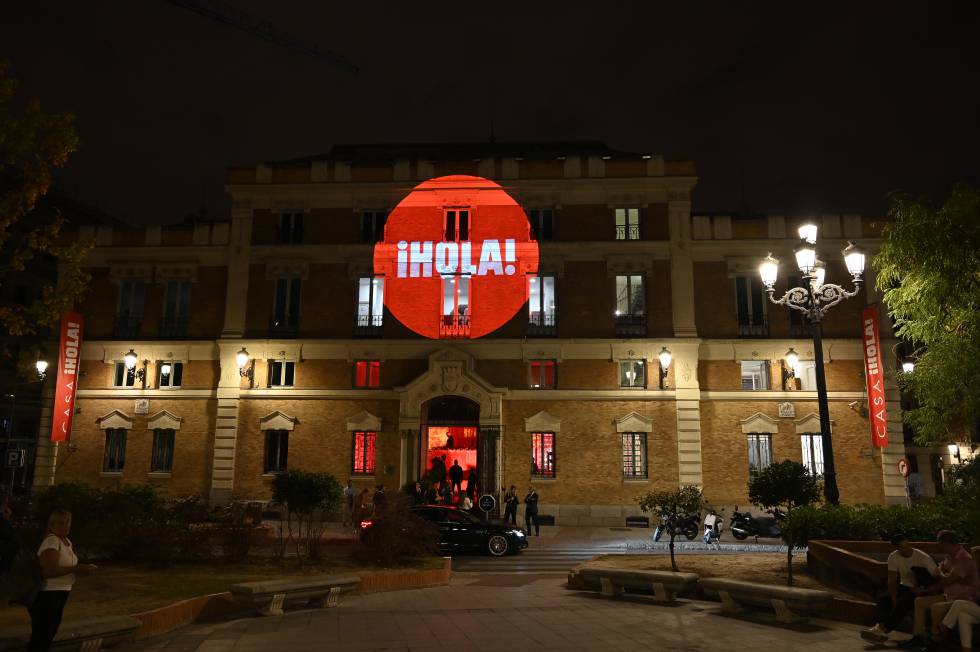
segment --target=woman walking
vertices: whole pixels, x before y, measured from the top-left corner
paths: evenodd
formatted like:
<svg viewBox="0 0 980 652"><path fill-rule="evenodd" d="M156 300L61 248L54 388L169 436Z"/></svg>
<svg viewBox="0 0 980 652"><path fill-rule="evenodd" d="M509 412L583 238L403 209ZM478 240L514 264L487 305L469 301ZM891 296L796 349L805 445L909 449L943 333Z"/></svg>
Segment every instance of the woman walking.
<svg viewBox="0 0 980 652"><path fill-rule="evenodd" d="M80 564L68 536L71 526L71 513L64 509L55 509L48 519L48 533L37 550L43 580L40 590L28 609L31 619L32 632L29 647L29 652L44 652L50 649L61 622L65 606L76 577L91 574L97 567L90 564Z"/></svg>

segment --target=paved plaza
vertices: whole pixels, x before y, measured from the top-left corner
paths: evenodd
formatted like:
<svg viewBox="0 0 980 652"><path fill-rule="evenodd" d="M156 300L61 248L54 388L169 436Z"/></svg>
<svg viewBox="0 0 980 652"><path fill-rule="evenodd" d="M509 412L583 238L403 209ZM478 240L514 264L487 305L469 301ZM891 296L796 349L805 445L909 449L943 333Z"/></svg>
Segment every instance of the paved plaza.
<svg viewBox="0 0 980 652"><path fill-rule="evenodd" d="M450 586L346 597L338 608L290 613L280 617L252 618L212 625L194 625L158 639L119 647L119 651L164 652L197 652L305 650L367 651L372 650L424 652L495 650L632 651L645 649L696 651L715 651L732 644L744 650L805 650L809 652L842 652L867 649L855 626L816 620L808 626L791 628L772 624L763 614L752 621L721 616L715 603L687 601L676 607L657 606L641 598L609 600L595 594L570 591L564 588L565 578L554 575L456 574Z"/></svg>

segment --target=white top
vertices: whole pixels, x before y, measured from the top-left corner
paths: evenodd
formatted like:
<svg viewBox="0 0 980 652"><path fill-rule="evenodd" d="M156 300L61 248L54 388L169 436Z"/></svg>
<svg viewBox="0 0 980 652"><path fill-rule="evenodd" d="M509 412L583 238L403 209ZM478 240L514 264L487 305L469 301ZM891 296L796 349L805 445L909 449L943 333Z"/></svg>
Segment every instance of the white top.
<svg viewBox="0 0 980 652"><path fill-rule="evenodd" d="M44 551L50 549L59 550L59 556L58 565L62 567L74 567L79 562L70 542L66 538L67 544L54 534L48 534L42 542L38 550L38 557ZM70 591L76 578L75 574L71 573L60 577L44 579L41 589L43 591Z"/></svg>
<svg viewBox="0 0 980 652"><path fill-rule="evenodd" d="M913 549L912 554L908 557L901 555L897 550L891 553L887 560L888 572L898 572L901 584L909 588L913 588L917 586L916 578L912 568L917 566L926 568L932 576L936 577L937 571L937 566L931 556L918 549Z"/></svg>

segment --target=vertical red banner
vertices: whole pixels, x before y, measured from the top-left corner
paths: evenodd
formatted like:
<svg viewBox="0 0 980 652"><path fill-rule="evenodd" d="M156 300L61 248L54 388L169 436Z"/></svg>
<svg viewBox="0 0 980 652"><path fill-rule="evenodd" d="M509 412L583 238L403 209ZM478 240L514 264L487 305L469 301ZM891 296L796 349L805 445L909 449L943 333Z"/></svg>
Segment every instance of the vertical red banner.
<svg viewBox="0 0 980 652"><path fill-rule="evenodd" d="M66 313L61 320L56 392L52 418L51 440L55 442L67 441L70 436L73 417L82 342L83 316L77 313Z"/></svg>
<svg viewBox="0 0 980 652"><path fill-rule="evenodd" d="M868 398L869 418L873 445L882 448L888 445L887 421L885 403L885 386L884 368L882 362L878 312L877 304L873 304L862 310L862 323L864 359Z"/></svg>

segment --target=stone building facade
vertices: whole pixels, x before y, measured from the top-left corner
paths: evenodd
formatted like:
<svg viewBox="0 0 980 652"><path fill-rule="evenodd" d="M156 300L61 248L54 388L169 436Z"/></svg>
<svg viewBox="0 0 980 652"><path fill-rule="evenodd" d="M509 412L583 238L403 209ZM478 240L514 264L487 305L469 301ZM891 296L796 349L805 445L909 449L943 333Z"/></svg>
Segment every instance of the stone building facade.
<svg viewBox="0 0 980 652"><path fill-rule="evenodd" d="M690 196L697 180L693 163L614 151L599 143L335 147L328 155L230 169L226 188L233 201L230 221L135 229L80 224L76 236L97 241L89 258L93 289L81 305L86 321L80 389L70 444L42 446L35 475L37 484L71 480L93 484L150 483L171 494L201 493L214 501L269 498L273 473L282 467L320 470L365 488L384 483L389 491L424 476L434 454L462 455L477 469L479 492L536 485L543 509L561 524L622 524L643 491L699 484L713 505L745 504L750 466L788 458L820 468L819 427L808 327L765 300L757 281L757 263L768 251L791 262L797 221L781 216L693 215ZM540 249L539 282L549 287L496 332L479 339L426 340L399 324L372 293L374 243L382 237L385 216L418 182L450 174L482 176L498 183L526 210ZM878 301L870 277L859 296L832 309L824 325L825 361L838 479L844 503L904 501L905 485L895 466L904 451L898 391L889 386L890 447L873 449L866 415L859 313L866 303ZM817 216L830 282L850 283L838 253L850 239L874 254L881 225L855 214ZM784 355L791 346L801 356L800 378L787 377ZM454 433L467 447L433 445L433 433ZM662 382L659 355L665 347L673 355ZM139 361L131 371L123 361L130 350Z"/></svg>

